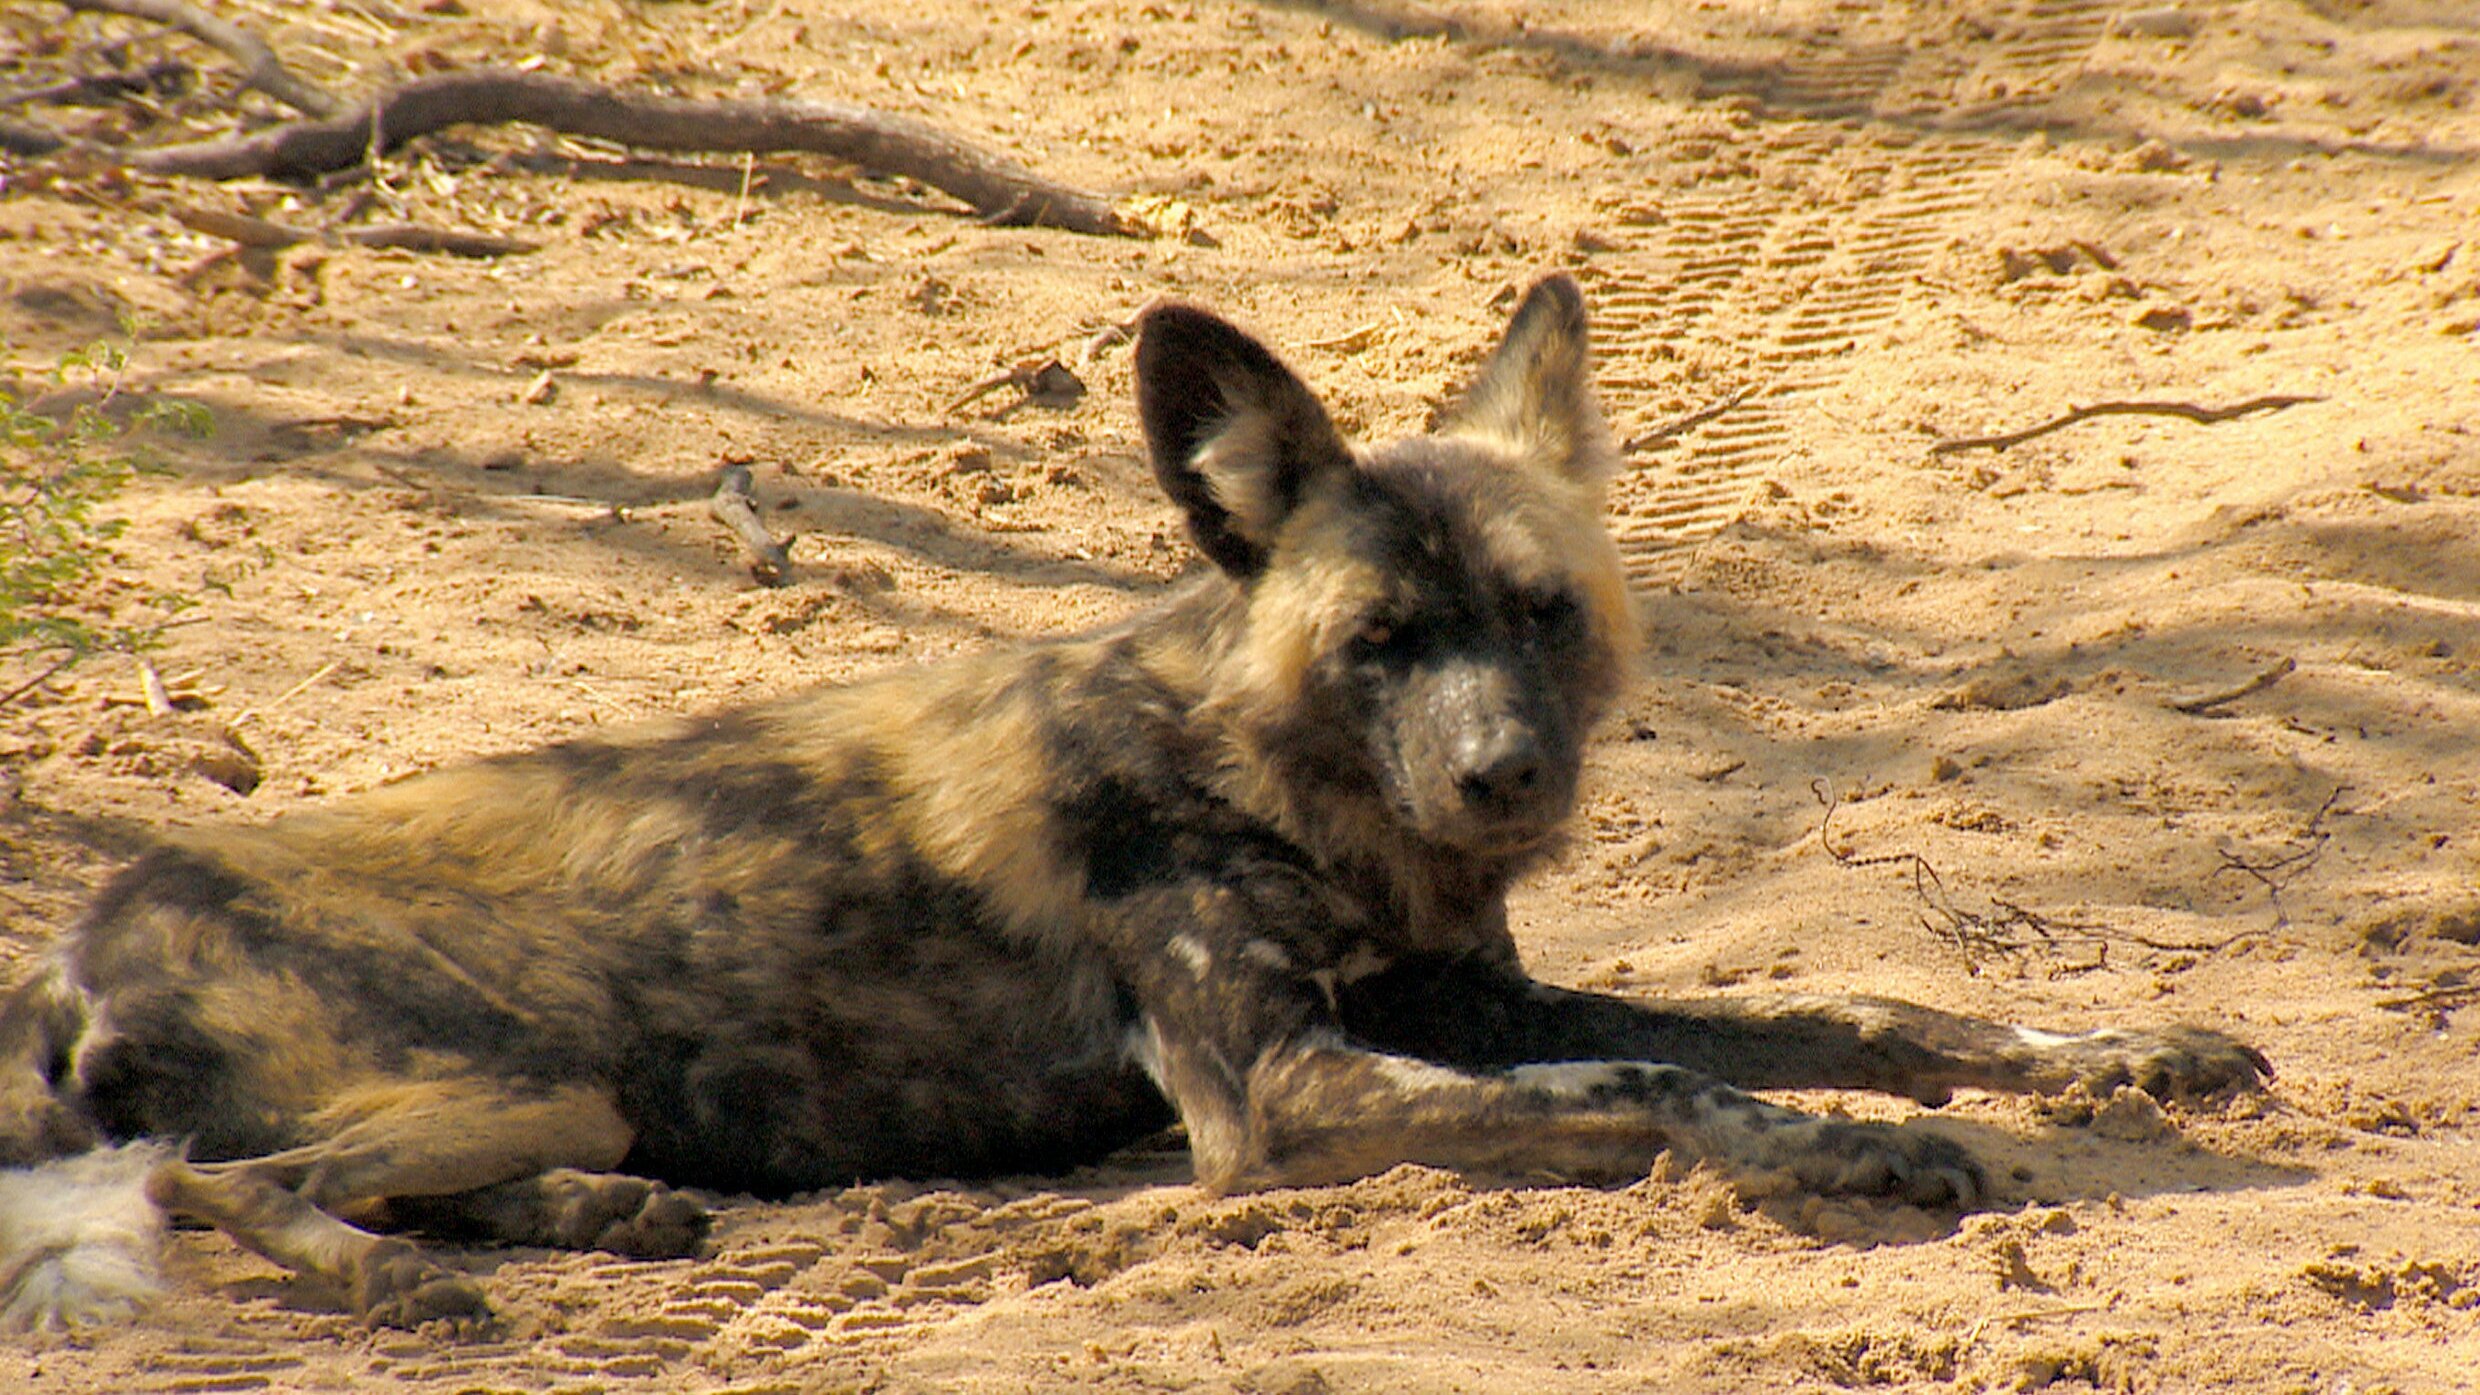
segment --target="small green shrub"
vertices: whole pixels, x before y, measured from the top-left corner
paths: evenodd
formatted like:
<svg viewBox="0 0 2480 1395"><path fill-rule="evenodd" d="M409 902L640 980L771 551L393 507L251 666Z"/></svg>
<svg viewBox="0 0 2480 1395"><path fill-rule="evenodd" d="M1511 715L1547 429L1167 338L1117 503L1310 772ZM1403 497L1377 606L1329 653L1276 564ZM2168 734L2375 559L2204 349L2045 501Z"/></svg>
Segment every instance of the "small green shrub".
<svg viewBox="0 0 2480 1395"><path fill-rule="evenodd" d="M184 594L164 593L146 599L156 618L101 626L89 621L79 599L115 560L109 544L126 525L101 513L134 478L163 468L146 447L145 436L159 430L203 437L212 430L212 417L199 404L155 398L131 402L123 387L130 351L126 344L103 341L63 355L40 376L0 363L0 656L52 655L56 670L98 651L137 652L156 646L171 617L192 603ZM45 385L92 385L93 396L59 418L32 410L35 391Z"/></svg>

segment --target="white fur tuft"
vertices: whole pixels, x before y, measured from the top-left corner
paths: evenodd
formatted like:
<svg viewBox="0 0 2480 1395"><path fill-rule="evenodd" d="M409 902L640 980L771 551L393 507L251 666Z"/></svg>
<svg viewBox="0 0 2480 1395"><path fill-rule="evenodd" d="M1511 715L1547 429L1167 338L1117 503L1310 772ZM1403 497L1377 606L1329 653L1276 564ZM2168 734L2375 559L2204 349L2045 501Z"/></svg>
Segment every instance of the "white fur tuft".
<svg viewBox="0 0 2480 1395"><path fill-rule="evenodd" d="M132 1319L160 1292L159 1262L166 1221L145 1190L149 1174L171 1154L163 1144L139 1142L51 1162L30 1170L0 1172L0 1331L70 1331Z"/></svg>

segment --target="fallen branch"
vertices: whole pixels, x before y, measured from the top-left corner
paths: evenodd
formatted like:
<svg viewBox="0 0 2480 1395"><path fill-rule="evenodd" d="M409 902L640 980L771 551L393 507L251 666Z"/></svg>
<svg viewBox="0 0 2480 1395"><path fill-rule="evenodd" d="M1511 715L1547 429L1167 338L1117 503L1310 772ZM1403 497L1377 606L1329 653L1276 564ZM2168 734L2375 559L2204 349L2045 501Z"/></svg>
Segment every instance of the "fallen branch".
<svg viewBox="0 0 2480 1395"><path fill-rule="evenodd" d="M2175 711L2192 715L2209 715L2211 710L2252 695L2269 687L2295 670L2297 666L2296 659L2286 657L2278 663L2235 687L2198 697L2172 701L2167 705Z"/></svg>
<svg viewBox="0 0 2480 1395"><path fill-rule="evenodd" d="M217 210L175 207L171 215L187 227L250 247L271 250L329 238L358 245L483 258L532 252L541 244L520 239L409 224L389 224L340 229L305 229L251 216Z"/></svg>
<svg viewBox="0 0 2480 1395"><path fill-rule="evenodd" d="M134 71L79 75L55 83L0 95L0 109L32 104L71 105L102 105L134 93L159 92L183 84L196 73L190 65L176 60L163 60Z"/></svg>
<svg viewBox="0 0 2480 1395"><path fill-rule="evenodd" d="M2110 401L2074 408L2063 416L2024 430L2005 434L1938 441L1928 448L1931 455L1942 455L1975 449L2003 450L2090 419L2106 416L2142 415L2175 417L2208 426L2255 413L2281 410L2295 405L2324 400L2316 396L2268 395L2220 408L2208 408L2176 401Z"/></svg>
<svg viewBox="0 0 2480 1395"><path fill-rule="evenodd" d="M70 11L101 12L148 20L183 32L229 55L244 67L243 87L258 89L275 100L315 118L336 117L345 110L343 101L294 77L272 50L253 34L181 0L61 0Z"/></svg>
<svg viewBox="0 0 2480 1395"><path fill-rule="evenodd" d="M357 166L370 157L451 125L527 123L571 135L606 139L641 148L675 152L805 152L825 155L879 173L908 177L957 197L994 225L1049 226L1091 234L1136 235L1139 231L1101 196L1063 186L916 120L845 104L751 99L694 100L623 92L552 74L481 68L420 79L386 92L355 112L323 120L297 122L245 136L157 148L129 156L131 167L153 174L222 179L251 177L306 178Z"/></svg>
<svg viewBox="0 0 2480 1395"><path fill-rule="evenodd" d="M733 532L749 555L751 575L761 584L773 588L788 582L790 563L786 547L770 535L756 513L751 471L744 465L731 465L724 470L715 495L709 501L709 511Z"/></svg>
<svg viewBox="0 0 2480 1395"><path fill-rule="evenodd" d="M1734 410L1759 390L1755 384L1739 390L1723 400L1629 439L1622 444L1621 453L1633 453L1665 443Z"/></svg>

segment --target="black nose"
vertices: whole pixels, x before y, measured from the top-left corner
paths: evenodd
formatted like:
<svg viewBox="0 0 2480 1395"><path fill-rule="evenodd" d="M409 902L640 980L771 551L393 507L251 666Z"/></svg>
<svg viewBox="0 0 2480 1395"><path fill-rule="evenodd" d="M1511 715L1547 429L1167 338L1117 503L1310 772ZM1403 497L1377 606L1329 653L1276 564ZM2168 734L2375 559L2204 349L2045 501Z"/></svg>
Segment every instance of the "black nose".
<svg viewBox="0 0 2480 1395"><path fill-rule="evenodd" d="M1458 756L1457 787L1467 803L1484 811L1503 814L1523 809L1543 784L1546 762L1541 743L1530 729L1517 723L1500 723L1468 740Z"/></svg>

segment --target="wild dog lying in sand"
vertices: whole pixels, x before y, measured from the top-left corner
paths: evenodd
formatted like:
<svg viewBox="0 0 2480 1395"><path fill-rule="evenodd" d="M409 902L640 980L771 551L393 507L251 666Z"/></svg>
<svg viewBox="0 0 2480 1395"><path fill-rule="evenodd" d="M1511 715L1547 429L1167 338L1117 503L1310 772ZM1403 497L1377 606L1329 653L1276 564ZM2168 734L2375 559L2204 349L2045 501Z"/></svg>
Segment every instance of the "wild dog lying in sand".
<svg viewBox="0 0 2480 1395"><path fill-rule="evenodd" d="M1136 367L1153 466L1213 569L1110 630L735 710L637 738L594 737L405 781L264 827L181 834L122 874L0 1017L0 1160L26 1169L0 1177L0 1300L15 1325L79 1324L124 1312L145 1295L161 1212L208 1222L387 1325L484 1316L478 1285L369 1225L656 1257L694 1252L708 1217L677 1185L773 1196L881 1175L960 1176L1066 1169L1181 1121L1201 1185L1225 1190L1351 1178L1407 1160L1490 1171L1626 1178L1664 1151L1813 1188L1969 1207L1983 1177L1958 1145L1916 1128L1817 1118L1755 1100L1735 1087L1860 1086L1938 1102L1958 1085L2020 1090L2132 1081L2162 1094L2252 1086L2266 1067L2256 1052L2205 1030L2040 1034L1882 1000L1802 997L1642 1005L1529 980L1505 921L1509 884L1550 855L1572 810L1586 736L1627 678L1635 623L1598 502L1615 455L1589 390L1584 305L1571 280L1535 285L1462 406L1437 434L1361 451L1344 442L1316 398L1259 343L1202 310L1173 305L1145 318Z"/></svg>

